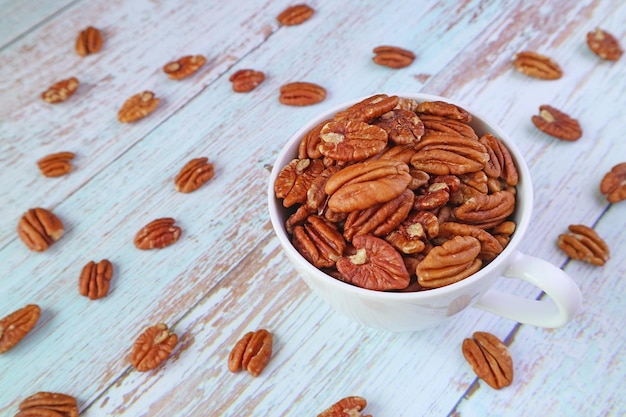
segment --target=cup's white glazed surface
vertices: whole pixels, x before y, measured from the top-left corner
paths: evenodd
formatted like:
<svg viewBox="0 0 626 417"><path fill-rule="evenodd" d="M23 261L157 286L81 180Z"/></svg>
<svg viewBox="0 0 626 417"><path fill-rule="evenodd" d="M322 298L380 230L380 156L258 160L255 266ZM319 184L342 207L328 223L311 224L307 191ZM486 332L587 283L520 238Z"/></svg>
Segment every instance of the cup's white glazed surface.
<svg viewBox="0 0 626 417"><path fill-rule="evenodd" d="M508 148L518 169L519 181L517 187L516 208L513 218L517 225L516 230L505 250L490 263L473 275L452 285L420 292L400 293L374 291L361 288L340 281L322 272L301 256L293 246L285 229L285 221L288 215L280 200L275 198L273 185L280 170L297 156L300 140L303 135L323 120L331 118L336 113L365 98L363 97L330 109L308 123L291 137L274 164L268 186L268 200L271 223L288 258L310 288L336 310L364 325L391 331L415 331L436 325L471 306L480 308L520 322L545 327L559 327L569 322L581 306L581 293L572 279L559 268L543 260L523 254L516 249L525 236L532 215L533 193L529 170L521 154L510 137L496 125L490 123L478 113L464 105L439 96L411 93L395 93L401 97L412 98L419 102L439 100L458 105L471 113L473 118L471 125L479 136L488 132L499 138ZM490 289L498 277L514 277L528 281L545 291L549 299L544 301L528 299Z"/></svg>

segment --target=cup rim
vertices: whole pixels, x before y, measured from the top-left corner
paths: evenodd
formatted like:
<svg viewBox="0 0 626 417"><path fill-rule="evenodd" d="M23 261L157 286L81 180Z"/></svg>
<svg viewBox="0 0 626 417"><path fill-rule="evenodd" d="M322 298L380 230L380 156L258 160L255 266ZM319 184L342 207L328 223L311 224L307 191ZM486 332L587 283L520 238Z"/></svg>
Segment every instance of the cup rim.
<svg viewBox="0 0 626 417"><path fill-rule="evenodd" d="M496 124L491 122L472 107L453 99L430 94L410 92L392 92L384 94L423 101L442 101L459 106L469 112L472 116L473 123L483 123L487 128L484 133L489 132L504 142L515 163L519 177L516 194L523 194L523 202L516 201L516 209L517 213L516 228L509 243L495 259L475 273L460 281L446 286L415 292L399 292L379 291L362 288L339 280L325 273L306 260L294 247L285 228L284 221L279 214L282 205L274 193L274 183L279 173L288 162L297 157L298 145L303 135L315 126L340 111L371 96L365 96L344 102L319 113L289 137L276 158L270 174L267 192L269 213L273 231L292 262L296 260L311 276L340 291L353 293L366 298L387 299L399 301L424 300L433 297L444 296L464 289L489 276L507 260L516 250L527 230L532 216L533 202L532 182L529 169L521 152L511 137Z"/></svg>

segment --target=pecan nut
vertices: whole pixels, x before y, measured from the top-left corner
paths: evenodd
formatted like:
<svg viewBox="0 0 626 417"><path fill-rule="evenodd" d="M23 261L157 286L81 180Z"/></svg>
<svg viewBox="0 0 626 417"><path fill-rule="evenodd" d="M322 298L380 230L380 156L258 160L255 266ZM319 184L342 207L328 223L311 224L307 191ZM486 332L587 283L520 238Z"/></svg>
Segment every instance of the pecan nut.
<svg viewBox="0 0 626 417"><path fill-rule="evenodd" d="M445 242L440 246L434 247L418 265L416 271L418 282L422 287L429 288L436 288L448 285L463 280L477 271L481 268L482 262L478 257L481 250L481 244L477 238L470 236L457 236Z"/></svg>
<svg viewBox="0 0 626 417"><path fill-rule="evenodd" d="M304 204L307 200L307 193L312 183L324 170L324 164L318 159L310 159L294 159L289 164L282 168L276 179L274 186L274 191L277 197L283 199L283 207L290 207L297 203Z"/></svg>
<svg viewBox="0 0 626 417"><path fill-rule="evenodd" d="M560 139L568 141L574 141L578 139L582 136L582 130L579 122L566 114L549 105L541 105L539 109L540 111L539 115L534 115L531 120L537 128L547 134Z"/></svg>
<svg viewBox="0 0 626 417"><path fill-rule="evenodd" d="M439 232L439 222L436 216L432 213L428 211L413 211L408 216L399 226L385 237L388 242L403 254L412 254L422 252L426 247L426 243L427 239L431 239L438 236Z"/></svg>
<svg viewBox="0 0 626 417"><path fill-rule="evenodd" d="M301 24L308 20L312 17L316 10L305 4L299 4L297 5L291 6L282 11L277 17L278 22L286 26L292 26Z"/></svg>
<svg viewBox="0 0 626 417"><path fill-rule="evenodd" d="M254 332L251 331L247 333L236 343L229 356L228 361L228 368L231 372L235 373L244 368L248 373L254 377L258 377L265 368L269 362L272 354L272 350L273 338L271 333L265 329L260 329Z"/></svg>
<svg viewBox="0 0 626 417"><path fill-rule="evenodd" d="M42 174L47 177L57 177L62 176L70 172L72 168L71 160L75 157L75 154L71 152L61 152L52 154L46 156L37 161L37 164Z"/></svg>
<svg viewBox="0 0 626 417"><path fill-rule="evenodd" d="M208 158L204 157L193 159L186 163L175 178L174 182L176 190L183 193L189 193L195 191L208 181L214 177L214 165L208 162Z"/></svg>
<svg viewBox="0 0 626 417"><path fill-rule="evenodd" d="M440 236L447 238L452 238L455 236L471 236L475 238L480 242L481 248L478 258L484 261L490 261L503 251L503 248L499 241L491 234L483 229L471 225L453 222L446 222L440 225Z"/></svg>
<svg viewBox="0 0 626 417"><path fill-rule="evenodd" d="M491 194L479 194L471 198L461 205L453 209L453 214L455 218L465 223L486 229L496 226L512 214L515 208L515 197L512 192L504 190Z"/></svg>
<svg viewBox="0 0 626 417"><path fill-rule="evenodd" d="M408 50L399 47L383 45L384 46L379 46L373 49L374 56L373 60L376 64L389 67L390 68L397 69L406 67L412 64L416 57L414 53Z"/></svg>
<svg viewBox="0 0 626 417"><path fill-rule="evenodd" d="M174 349L178 341L177 335L171 332L166 324L160 322L159 324L149 327L141 334L135 342L130 357L130 362L135 369L141 372L155 369L165 361L170 355Z"/></svg>
<svg viewBox="0 0 626 417"><path fill-rule="evenodd" d="M175 61L168 63L163 67L163 71L167 74L170 79L176 80L180 80L191 75L200 69L206 62L206 58L202 55L190 55L188 56L184 56Z"/></svg>
<svg viewBox="0 0 626 417"><path fill-rule="evenodd" d="M378 94L369 97L349 107L346 110L335 113L334 120L339 121L351 121L370 122L376 118L394 109L399 103L399 96L389 96L385 94Z"/></svg>
<svg viewBox="0 0 626 417"><path fill-rule="evenodd" d="M40 316L40 306L33 304L29 304L22 308L17 310L0 320L0 354L4 353L12 348L26 336L32 329L34 327Z"/></svg>
<svg viewBox="0 0 626 417"><path fill-rule="evenodd" d="M428 115L438 116L450 119L457 120L461 122L467 123L471 122L472 118L471 114L467 111L459 106L442 101L427 101L421 103L417 106L416 113Z"/></svg>
<svg viewBox="0 0 626 417"><path fill-rule="evenodd" d="M603 178L600 184L600 192L606 196L607 200L611 203L615 203L626 199L626 163L621 163L614 166Z"/></svg>
<svg viewBox="0 0 626 417"><path fill-rule="evenodd" d="M372 417L371 415L365 416L360 412L366 407L367 403L365 398L358 396L350 396L342 399L337 402L322 412L316 417Z"/></svg>
<svg viewBox="0 0 626 417"><path fill-rule="evenodd" d="M62 222L55 214L48 210L43 208L34 208L29 210L23 215L18 224L17 230L19 236L26 246L33 251L42 252L46 250L53 243L61 238L64 233L64 228Z"/></svg>
<svg viewBox="0 0 626 417"><path fill-rule="evenodd" d="M122 106L118 113L118 120L123 123L128 123L133 122L145 117L154 111L155 111L159 104L160 100L154 96L154 93L149 91L145 91L129 98Z"/></svg>
<svg viewBox="0 0 626 417"><path fill-rule="evenodd" d="M293 238L292 243L299 253L315 266L319 268L329 267L333 267L338 259L342 256L346 246L344 238L334 224L317 215L310 215L304 224L293 228Z"/></svg>
<svg viewBox="0 0 626 417"><path fill-rule="evenodd" d="M491 134L487 133L480 138L479 140L486 148L489 154L489 160L485 165L485 169L484 170L488 177L495 178L502 178L508 186L513 186L517 185L519 179L519 175L510 153L504 144L497 138Z"/></svg>
<svg viewBox="0 0 626 417"><path fill-rule="evenodd" d="M610 251L608 246L604 240L598 235L596 231L587 226L578 224L580 225L569 225L569 233L564 233L559 236L557 241L558 247L566 253L570 258L590 263L597 266L603 266L610 257Z"/></svg>
<svg viewBox="0 0 626 417"><path fill-rule="evenodd" d="M75 45L75 49L78 55L82 56L82 57L99 52L101 50L103 42L102 37L100 31L96 28L90 26L80 32L77 38Z"/></svg>
<svg viewBox="0 0 626 417"><path fill-rule="evenodd" d="M561 67L553 60L547 56L530 51L523 51L516 54L513 60L514 67L520 72L528 76L540 79L549 80L553 80L561 78L563 74Z"/></svg>
<svg viewBox="0 0 626 417"><path fill-rule="evenodd" d="M613 35L606 31L596 27L596 30L587 34L587 43L591 51L601 58L608 60L615 61L619 59L623 53L623 50L620 45L618 40Z"/></svg>
<svg viewBox="0 0 626 417"><path fill-rule="evenodd" d="M134 244L137 248L142 250L159 249L166 247L173 244L179 239L181 232L181 228L174 225L175 221L173 218L159 218L149 223L140 230L136 235L134 239Z"/></svg>
<svg viewBox="0 0 626 417"><path fill-rule="evenodd" d="M232 74L229 78L229 80L232 84L232 88L234 92L243 93L249 92L253 90L265 80L265 75L263 72L251 69L241 69Z"/></svg>
<svg viewBox="0 0 626 417"><path fill-rule="evenodd" d="M507 347L495 335L485 332L474 332L473 338L467 338L463 341L462 348L463 355L478 377L482 379L494 389L500 389L510 385L513 380L513 361Z"/></svg>
<svg viewBox="0 0 626 417"><path fill-rule="evenodd" d="M324 100L327 94L326 89L319 85L308 82L291 82L280 87L279 101L283 104L293 106L306 106L316 104Z"/></svg>
<svg viewBox="0 0 626 417"><path fill-rule="evenodd" d="M478 141L460 136L445 134L447 135L429 136L422 139L416 146L416 152L411 159L411 164L414 168L425 171L430 174L441 175L453 174L456 175L479 171L483 169L489 158L488 152L484 145Z"/></svg>
<svg viewBox="0 0 626 417"><path fill-rule="evenodd" d="M364 122L352 121L344 121L338 122L332 121L323 126L320 132L320 144L319 149L322 155L336 160L350 162L363 160L379 153L386 147L388 135L385 130L377 126L368 124Z"/></svg>
<svg viewBox="0 0 626 417"><path fill-rule="evenodd" d="M425 128L423 123L414 111L395 109L380 116L373 124L378 126L387 132L389 140L396 144L404 145L418 143L424 133Z"/></svg>
<svg viewBox="0 0 626 417"><path fill-rule="evenodd" d="M19 406L20 412L14 417L78 417L79 413L76 399L72 396L60 393L44 392L39 392L28 397L21 402Z"/></svg>
<svg viewBox="0 0 626 417"><path fill-rule="evenodd" d="M41 94L41 98L45 101L53 104L65 101L66 100L73 95L78 88L79 84L79 79L72 77L67 79L60 81L54 84Z"/></svg>
<svg viewBox="0 0 626 417"><path fill-rule="evenodd" d="M478 139L478 138L474 130L470 125L463 121L453 118L435 115L425 114L421 114L420 119L424 125L424 136L447 134L456 134L471 139Z"/></svg>
<svg viewBox="0 0 626 417"><path fill-rule="evenodd" d="M113 266L109 260L105 259L97 263L91 261L84 266L79 277L79 293L93 300L99 299L105 297L108 293L110 287L110 283L113 273Z"/></svg>

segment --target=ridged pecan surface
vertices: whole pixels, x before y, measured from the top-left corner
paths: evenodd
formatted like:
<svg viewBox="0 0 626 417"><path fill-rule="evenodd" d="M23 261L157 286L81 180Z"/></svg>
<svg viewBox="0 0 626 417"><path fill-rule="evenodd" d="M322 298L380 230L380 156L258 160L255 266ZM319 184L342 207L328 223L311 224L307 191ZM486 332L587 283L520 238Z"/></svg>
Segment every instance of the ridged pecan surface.
<svg viewBox="0 0 626 417"><path fill-rule="evenodd" d="M78 88L79 84L79 80L74 77L70 77L70 78L60 81L49 87L46 91L41 94L41 98L45 101L52 104L62 102L66 100L73 95Z"/></svg>
<svg viewBox="0 0 626 417"><path fill-rule="evenodd" d="M342 399L337 402L322 412L316 417L373 417L370 415L365 416L360 412L363 411L367 404L365 398L358 396L350 396Z"/></svg>
<svg viewBox="0 0 626 417"><path fill-rule="evenodd" d="M549 105L541 105L539 109L540 111L539 115L534 115L531 119L533 123L537 128L545 133L557 138L568 141L574 141L578 139L582 136L582 129L578 121L557 109Z"/></svg>
<svg viewBox="0 0 626 417"><path fill-rule="evenodd" d="M395 69L403 68L409 66L414 61L416 57L414 53L406 49L395 46L383 45L384 46L379 46L373 49L374 56L373 60L376 64L386 66Z"/></svg>
<svg viewBox="0 0 626 417"><path fill-rule="evenodd" d="M306 106L316 104L324 100L327 94L326 89L320 85L308 82L291 82L280 87L279 101L283 104L293 106Z"/></svg>
<svg viewBox="0 0 626 417"><path fill-rule="evenodd" d="M614 166L603 178L600 185L600 192L606 196L607 200L611 203L615 203L621 201L626 200L626 163L621 163Z"/></svg>
<svg viewBox="0 0 626 417"><path fill-rule="evenodd" d="M170 62L163 67L163 70L171 80L180 80L191 75L200 69L206 62L206 58L202 55L187 55L189 56L184 56L175 61Z"/></svg>
<svg viewBox="0 0 626 417"><path fill-rule="evenodd" d="M610 257L610 251L608 246L604 240L598 235L596 231L585 225L580 224L568 226L569 232L562 234L558 237L557 243L560 249L564 251L570 258L590 263L597 266L603 266Z"/></svg>
<svg viewBox="0 0 626 417"><path fill-rule="evenodd" d="M243 93L249 92L253 90L265 80L265 74L261 71L250 69L241 69L232 74L229 78L234 92Z"/></svg>
<svg viewBox="0 0 626 417"><path fill-rule="evenodd" d="M103 42L102 37L100 31L96 28L90 26L80 32L76 40L75 47L76 52L82 57L99 52L101 50Z"/></svg>
<svg viewBox="0 0 626 417"><path fill-rule="evenodd" d="M272 354L272 350L273 338L271 333L265 329L260 329L253 332L251 331L247 333L236 343L229 356L228 361L228 367L231 372L237 372L241 369L245 370L254 377L258 377L268 364Z"/></svg>
<svg viewBox="0 0 626 417"><path fill-rule="evenodd" d="M177 335L171 332L166 324L160 322L159 324L149 327L140 335L134 344L130 357L130 361L133 367L141 372L155 369L168 358L174 349L178 341Z"/></svg>
<svg viewBox="0 0 626 417"><path fill-rule="evenodd" d="M440 246L434 247L418 265L416 269L419 284L426 288L436 288L452 284L468 277L480 269L482 263L478 256L481 250L481 245L479 240L471 236L457 236L447 241Z"/></svg>
<svg viewBox="0 0 626 417"><path fill-rule="evenodd" d="M179 239L181 232L181 228L173 224L176 222L173 218L159 218L149 223L145 226L135 235L134 244L138 249L146 250L153 249L160 249L173 244Z"/></svg>
<svg viewBox="0 0 626 417"><path fill-rule="evenodd" d="M76 399L72 396L66 394L49 392L39 392L28 397L21 402L19 406L20 412L14 417L78 417L79 413Z"/></svg>
<svg viewBox="0 0 626 417"><path fill-rule="evenodd" d="M587 43L591 51L599 57L607 60L616 61L622 56L623 50L618 41L612 34L600 28L596 28L595 31L587 33Z"/></svg>
<svg viewBox="0 0 626 417"><path fill-rule="evenodd" d="M128 123L133 122L145 117L154 111L158 107L160 100L156 98L153 92L145 91L131 97L126 101L118 112L118 120L123 123Z"/></svg>
<svg viewBox="0 0 626 417"><path fill-rule="evenodd" d="M286 26L292 26L301 24L308 20L312 17L315 12L313 8L305 4L300 4L291 6L282 11L277 17L277 20L282 24Z"/></svg>
<svg viewBox="0 0 626 417"><path fill-rule="evenodd" d="M47 177L57 177L62 176L70 172L72 168L71 160L75 157L75 154L71 152L61 152L52 154L46 156L37 161L37 164L42 174Z"/></svg>
<svg viewBox="0 0 626 417"><path fill-rule="evenodd" d="M518 53L514 56L513 63L514 67L520 72L531 77L548 80L553 80L561 78L563 74L561 67L553 60L547 56L531 51L523 51Z"/></svg>
<svg viewBox="0 0 626 417"><path fill-rule="evenodd" d="M17 230L20 238L29 249L38 252L44 252L53 243L61 238L64 233L64 228L62 222L55 214L48 210L43 208L34 208L29 210L23 215L18 224Z"/></svg>
<svg viewBox="0 0 626 417"><path fill-rule="evenodd" d="M319 268L333 267L336 261L343 255L346 245L344 238L333 223L317 215L310 215L302 225L294 227L292 242L294 246L310 263Z"/></svg>
<svg viewBox="0 0 626 417"><path fill-rule="evenodd" d="M214 165L208 162L208 158L204 157L199 158L195 158L186 163L176 176L174 182L176 190L183 193L189 193L195 191L214 176Z"/></svg>
<svg viewBox="0 0 626 417"><path fill-rule="evenodd" d="M513 361L507 347L495 335L485 332L475 332L472 338L466 338L462 345L462 351L465 358L479 378L483 379L490 386L495 389L500 389L510 385L513 380Z"/></svg>
<svg viewBox="0 0 626 417"><path fill-rule="evenodd" d="M79 293L93 300L99 299L105 297L108 293L113 272L113 265L109 260L105 259L97 263L93 261L88 262L82 269L79 279Z"/></svg>
<svg viewBox="0 0 626 417"><path fill-rule="evenodd" d="M22 308L17 310L0 320L0 354L1 354L11 349L29 333L35 325L39 318L41 310L39 306L34 304L29 304Z"/></svg>
<svg viewBox="0 0 626 417"><path fill-rule="evenodd" d="M360 161L379 153L386 147L388 138L387 132L380 127L363 122L355 121L342 121L338 122L332 121L323 126L320 132L320 136L321 140L319 148L321 154L335 160L349 162Z"/></svg>

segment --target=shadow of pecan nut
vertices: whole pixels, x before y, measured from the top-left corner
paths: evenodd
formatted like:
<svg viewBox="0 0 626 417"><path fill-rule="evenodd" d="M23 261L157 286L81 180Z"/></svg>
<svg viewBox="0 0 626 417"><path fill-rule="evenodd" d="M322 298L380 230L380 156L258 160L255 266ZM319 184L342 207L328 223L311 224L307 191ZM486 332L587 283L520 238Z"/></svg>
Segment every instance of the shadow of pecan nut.
<svg viewBox="0 0 626 417"><path fill-rule="evenodd" d="M324 166L322 161L318 159L310 159L294 159L289 164L282 168L278 175L274 184L274 191L277 198L283 199L283 207L290 207L296 204L304 204L307 200L307 193L312 183L324 170Z"/></svg>
<svg viewBox="0 0 626 417"><path fill-rule="evenodd" d="M142 228L136 235L134 239L134 244L137 248L142 250L159 249L166 247L173 244L179 239L181 232L181 228L174 225L175 221L173 218L161 218L152 221Z"/></svg>
<svg viewBox="0 0 626 417"><path fill-rule="evenodd" d="M311 18L315 12L315 10L309 6L305 4L300 4L288 7L280 13L277 17L277 21L286 26L290 26L299 25L303 23Z"/></svg>
<svg viewBox="0 0 626 417"><path fill-rule="evenodd" d="M245 93L249 92L253 90L265 80L265 75L263 72L251 69L241 69L232 74L229 78L230 83L231 82L233 91L239 93Z"/></svg>
<svg viewBox="0 0 626 417"><path fill-rule="evenodd" d="M174 349L178 341L178 336L170 331L165 323L159 323L159 324L149 327L140 335L134 344L130 357L130 361L133 367L141 372L155 369L165 361L170 355Z"/></svg>
<svg viewBox="0 0 626 417"><path fill-rule="evenodd" d="M505 220L508 216L512 214L515 208L515 197L513 193L509 191L504 190L491 194L479 194L471 198L461 205L453 209L453 216L457 219L464 223L470 224L484 229L488 229L495 226Z"/></svg>
<svg viewBox="0 0 626 417"><path fill-rule="evenodd" d="M516 70L528 76L540 79L549 80L553 80L561 78L563 74L561 67L553 60L547 56L530 51L523 51L516 54L513 59L513 64Z"/></svg>
<svg viewBox="0 0 626 417"><path fill-rule="evenodd" d="M78 88L79 84L79 80L75 77L71 77L71 78L60 81L49 87L46 91L41 94L41 98L45 101L52 104L63 102L73 95Z"/></svg>
<svg viewBox="0 0 626 417"><path fill-rule="evenodd" d="M471 236L457 236L445 242L440 246L434 247L418 265L416 269L419 284L423 287L428 288L436 288L448 285L463 280L480 269L482 262L478 257L481 250L481 245L479 240Z"/></svg>
<svg viewBox="0 0 626 417"><path fill-rule="evenodd" d="M102 37L100 31L96 28L89 26L84 30L80 32L77 38L75 45L75 49L79 56L85 57L90 54L94 54L100 51L102 47L103 42Z"/></svg>
<svg viewBox="0 0 626 417"><path fill-rule="evenodd" d="M557 243L558 247L572 259L579 260L590 263L597 266L603 266L610 257L610 251L608 246L604 240L598 235L596 231L585 225L569 225L569 233L561 234L558 238Z"/></svg>
<svg viewBox="0 0 626 417"><path fill-rule="evenodd" d="M416 151L411 160L411 165L415 168L436 175L443 175L452 174L456 175L479 171L483 169L489 158L489 154L485 146L478 141L453 134L444 134L442 135L430 136L423 138L416 146Z"/></svg>
<svg viewBox="0 0 626 417"><path fill-rule="evenodd" d="M37 161L37 164L42 174L47 177L57 177L62 176L70 172L72 168L71 160L75 157L75 154L71 152L61 152L52 154L46 156Z"/></svg>
<svg viewBox="0 0 626 417"><path fill-rule="evenodd" d="M39 392L28 397L21 402L19 406L20 412L14 417L78 417L79 413L76 399L72 396L60 393L44 392Z"/></svg>
<svg viewBox="0 0 626 417"><path fill-rule="evenodd" d="M183 193L189 193L195 191L208 181L214 177L214 165L208 162L208 158L204 157L193 159L186 163L176 176L174 182L176 190Z"/></svg>
<svg viewBox="0 0 626 417"><path fill-rule="evenodd" d="M556 138L568 141L574 141L579 139L582 135L582 130L579 122L566 114L551 106L547 105L541 105L539 109L540 111L539 115L535 115L531 117L532 122L538 129L547 134Z"/></svg>
<svg viewBox="0 0 626 417"><path fill-rule="evenodd" d="M258 377L268 364L272 354L272 350L273 338L271 333L265 329L260 329L254 332L248 332L236 343L229 356L228 363L228 368L231 372L235 373L244 368L248 373L254 377Z"/></svg>
<svg viewBox="0 0 626 417"><path fill-rule="evenodd" d="M494 389L500 389L510 385L513 380L513 365L512 358L508 349L496 336L486 332L475 332L472 338L467 338L463 341L462 348L463 355L478 377L482 379Z"/></svg>
<svg viewBox="0 0 626 417"><path fill-rule="evenodd" d="M40 307L34 304L30 304L8 315L0 320L0 354L4 353L12 348L26 336L32 329L34 327L40 316Z"/></svg>
<svg viewBox="0 0 626 417"><path fill-rule="evenodd" d="M378 117L394 109L398 104L400 99L397 95L389 96L385 94L378 94L369 97L349 107L345 110L337 112L334 116L334 121L357 121L369 123Z"/></svg>
<svg viewBox="0 0 626 417"><path fill-rule="evenodd" d="M349 162L360 161L378 154L386 147L388 140L387 132L378 126L368 124L364 122L352 121L338 122L332 121L323 126L320 132L320 138L321 140L319 148L321 154L335 160Z"/></svg>
<svg viewBox="0 0 626 417"><path fill-rule="evenodd" d="M187 55L189 56L184 56L175 61L170 62L163 67L163 70L170 79L177 80L183 79L191 75L200 69L206 62L206 58L202 55Z"/></svg>
<svg viewBox="0 0 626 417"><path fill-rule="evenodd" d="M109 260L105 259L97 263L93 261L88 262L82 269L79 279L79 293L93 300L99 299L105 297L108 293L110 287L110 283L113 273L113 266Z"/></svg>
<svg viewBox="0 0 626 417"><path fill-rule="evenodd" d="M607 200L611 203L615 203L621 201L626 200L626 162L615 165L603 178L600 185L600 192L606 196Z"/></svg>
<svg viewBox="0 0 626 417"><path fill-rule="evenodd" d="M23 215L18 224L17 230L19 236L26 246L33 251L42 252L46 250L53 243L61 238L64 233L64 228L60 219L53 213L47 209L39 208L35 208L29 210Z"/></svg>
<svg viewBox="0 0 626 417"><path fill-rule="evenodd" d="M361 411L365 409L367 402L364 397L356 396L350 396L342 399L337 402L316 416L319 417L371 417L371 415L365 416L362 415Z"/></svg>
<svg viewBox="0 0 626 417"><path fill-rule="evenodd" d="M398 69L406 67L412 64L416 57L414 53L406 49L395 46L382 45L384 46L378 46L372 50L375 55L372 59L376 64L389 67L389 68Z"/></svg>
<svg viewBox="0 0 626 417"><path fill-rule="evenodd" d="M335 266L335 262L342 256L346 246L344 238L335 225L329 221L317 215L310 215L304 224L293 228L293 234L292 243L299 253L315 266L319 268L330 267Z"/></svg>
<svg viewBox="0 0 626 417"><path fill-rule="evenodd" d="M622 56L623 52L618 40L613 35L606 31L599 28L596 28L594 32L589 32L586 37L588 45L591 51L599 57L607 60L616 61Z"/></svg>
<svg viewBox="0 0 626 417"><path fill-rule="evenodd" d="M159 104L160 100L156 98L153 92L145 91L131 97L126 101L118 112L118 120L122 123L130 123L143 118L155 111Z"/></svg>
<svg viewBox="0 0 626 417"><path fill-rule="evenodd" d="M291 82L280 87L279 101L283 104L293 106L306 106L316 104L324 100L327 94L326 89L319 85L308 82Z"/></svg>

